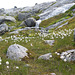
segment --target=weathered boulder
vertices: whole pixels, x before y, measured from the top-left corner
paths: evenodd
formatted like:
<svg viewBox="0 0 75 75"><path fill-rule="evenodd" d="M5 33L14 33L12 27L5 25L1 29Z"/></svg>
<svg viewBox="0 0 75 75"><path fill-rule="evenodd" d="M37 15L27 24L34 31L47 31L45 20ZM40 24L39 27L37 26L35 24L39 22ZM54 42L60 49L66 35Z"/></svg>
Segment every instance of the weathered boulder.
<svg viewBox="0 0 75 75"><path fill-rule="evenodd" d="M30 17L32 15L29 13L19 13L18 16L18 20L20 20L21 21L26 19Z"/></svg>
<svg viewBox="0 0 75 75"><path fill-rule="evenodd" d="M16 19L14 17L8 16L0 16L0 24L1 24L5 21L9 21L16 22Z"/></svg>
<svg viewBox="0 0 75 75"><path fill-rule="evenodd" d="M52 56L52 54L50 53L49 53L39 56L38 60L39 59L49 60Z"/></svg>
<svg viewBox="0 0 75 75"><path fill-rule="evenodd" d="M8 31L8 27L7 24L3 23L5 24L1 24L0 27L0 34L3 34Z"/></svg>
<svg viewBox="0 0 75 75"><path fill-rule="evenodd" d="M67 61L75 61L75 49L71 50L69 50L65 52L62 52L60 58Z"/></svg>
<svg viewBox="0 0 75 75"><path fill-rule="evenodd" d="M28 56L27 52L28 50L28 49L22 46L17 44L14 44L10 46L9 47L7 51L7 55L6 56L11 59L14 60L18 60L19 61L26 56L27 58Z"/></svg>
<svg viewBox="0 0 75 75"><path fill-rule="evenodd" d="M36 20L33 18L29 18L24 21L26 26L28 27L32 27L36 26Z"/></svg>

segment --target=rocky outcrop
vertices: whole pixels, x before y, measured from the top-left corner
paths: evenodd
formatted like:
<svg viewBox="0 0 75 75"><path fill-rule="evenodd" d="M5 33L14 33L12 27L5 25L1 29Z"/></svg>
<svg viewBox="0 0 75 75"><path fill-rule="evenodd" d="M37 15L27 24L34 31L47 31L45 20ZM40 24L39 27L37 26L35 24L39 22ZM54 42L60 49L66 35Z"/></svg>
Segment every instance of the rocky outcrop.
<svg viewBox="0 0 75 75"><path fill-rule="evenodd" d="M8 16L0 16L0 24L1 24L5 21L9 21L16 22L16 19L14 17Z"/></svg>
<svg viewBox="0 0 75 75"><path fill-rule="evenodd" d="M33 18L29 18L24 21L26 26L28 27L32 27L36 26L36 20Z"/></svg>
<svg viewBox="0 0 75 75"><path fill-rule="evenodd" d="M64 5L55 4L51 6L38 16L41 18L39 19L44 20L54 16L61 14L59 13L64 13L68 10L74 5L75 5L75 3L72 3L68 4L62 4Z"/></svg>
<svg viewBox="0 0 75 75"><path fill-rule="evenodd" d="M3 23L5 24L1 24L0 27L0 34L3 34L8 31L8 27L7 24Z"/></svg>
<svg viewBox="0 0 75 75"><path fill-rule="evenodd" d="M16 60L20 61L22 58L27 57L28 57L27 50L28 52L28 49L22 46L17 44L14 44L10 46L9 47L7 51L7 55L6 55L9 59Z"/></svg>

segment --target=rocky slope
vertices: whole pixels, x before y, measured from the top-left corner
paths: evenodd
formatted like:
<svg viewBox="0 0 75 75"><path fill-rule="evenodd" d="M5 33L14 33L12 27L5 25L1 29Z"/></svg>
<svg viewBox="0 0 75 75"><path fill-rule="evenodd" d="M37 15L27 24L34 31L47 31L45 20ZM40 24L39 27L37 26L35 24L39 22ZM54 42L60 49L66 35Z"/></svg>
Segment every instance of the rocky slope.
<svg viewBox="0 0 75 75"><path fill-rule="evenodd" d="M17 8L17 7L10 9L4 10L6 9L0 9L0 75L38 75L74 75L75 73L75 0L58 0L55 2L50 2L39 4L34 5L36 6L31 7Z"/></svg>

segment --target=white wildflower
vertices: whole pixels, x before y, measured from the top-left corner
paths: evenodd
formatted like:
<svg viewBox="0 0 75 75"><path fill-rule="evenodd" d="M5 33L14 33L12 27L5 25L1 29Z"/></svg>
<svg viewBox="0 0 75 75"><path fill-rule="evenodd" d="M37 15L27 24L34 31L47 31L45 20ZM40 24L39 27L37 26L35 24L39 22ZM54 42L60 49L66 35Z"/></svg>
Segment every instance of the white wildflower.
<svg viewBox="0 0 75 75"><path fill-rule="evenodd" d="M64 59L64 63L65 62L68 60Z"/></svg>
<svg viewBox="0 0 75 75"><path fill-rule="evenodd" d="M57 52L54 53L57 54Z"/></svg>
<svg viewBox="0 0 75 75"><path fill-rule="evenodd" d="M61 59L64 59L64 56L60 56Z"/></svg>
<svg viewBox="0 0 75 75"><path fill-rule="evenodd" d="M31 46L34 46L32 44L31 42Z"/></svg>
<svg viewBox="0 0 75 75"><path fill-rule="evenodd" d="M52 55L49 56L52 57Z"/></svg>
<svg viewBox="0 0 75 75"><path fill-rule="evenodd" d="M10 62L6 61L6 64L9 65L9 63Z"/></svg>
<svg viewBox="0 0 75 75"><path fill-rule="evenodd" d="M60 53L57 53L57 55L60 55Z"/></svg>
<svg viewBox="0 0 75 75"><path fill-rule="evenodd" d="M16 65L16 69L19 69L18 65L17 67Z"/></svg>
<svg viewBox="0 0 75 75"><path fill-rule="evenodd" d="M6 67L9 68L9 66Z"/></svg>

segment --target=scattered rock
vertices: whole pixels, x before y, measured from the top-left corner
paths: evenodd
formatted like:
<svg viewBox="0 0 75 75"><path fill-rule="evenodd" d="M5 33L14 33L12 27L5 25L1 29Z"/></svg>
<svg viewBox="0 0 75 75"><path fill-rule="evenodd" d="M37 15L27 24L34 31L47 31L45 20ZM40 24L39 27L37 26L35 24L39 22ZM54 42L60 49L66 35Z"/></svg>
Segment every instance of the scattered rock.
<svg viewBox="0 0 75 75"><path fill-rule="evenodd" d="M52 46L55 41L53 40L44 40L45 42L46 43Z"/></svg>
<svg viewBox="0 0 75 75"><path fill-rule="evenodd" d="M47 53L47 54L42 55L37 59L41 59L48 60L52 57L52 54L51 53Z"/></svg>
<svg viewBox="0 0 75 75"><path fill-rule="evenodd" d="M0 34L3 34L8 31L8 27L7 24L3 23L5 24L1 24L0 27Z"/></svg>
<svg viewBox="0 0 75 75"><path fill-rule="evenodd" d="M10 32L10 34L18 34L20 30L21 31L26 30L31 30L31 28L30 27L26 27L24 28L18 29L14 31Z"/></svg>
<svg viewBox="0 0 75 75"><path fill-rule="evenodd" d="M28 27L32 27L36 26L36 20L33 18L29 18L24 21L26 26Z"/></svg>
<svg viewBox="0 0 75 75"><path fill-rule="evenodd" d="M16 60L20 61L22 57L23 59L25 56L28 57L27 50L28 52L28 49L22 46L17 44L14 44L10 46L9 47L7 51L7 55L6 55L9 59Z"/></svg>
<svg viewBox="0 0 75 75"><path fill-rule="evenodd" d="M69 50L65 52L62 52L60 57L62 60L71 61L75 61L75 49L71 50Z"/></svg>
<svg viewBox="0 0 75 75"><path fill-rule="evenodd" d="M0 24L1 24L5 21L9 21L16 22L16 19L14 17L8 16L0 16Z"/></svg>

